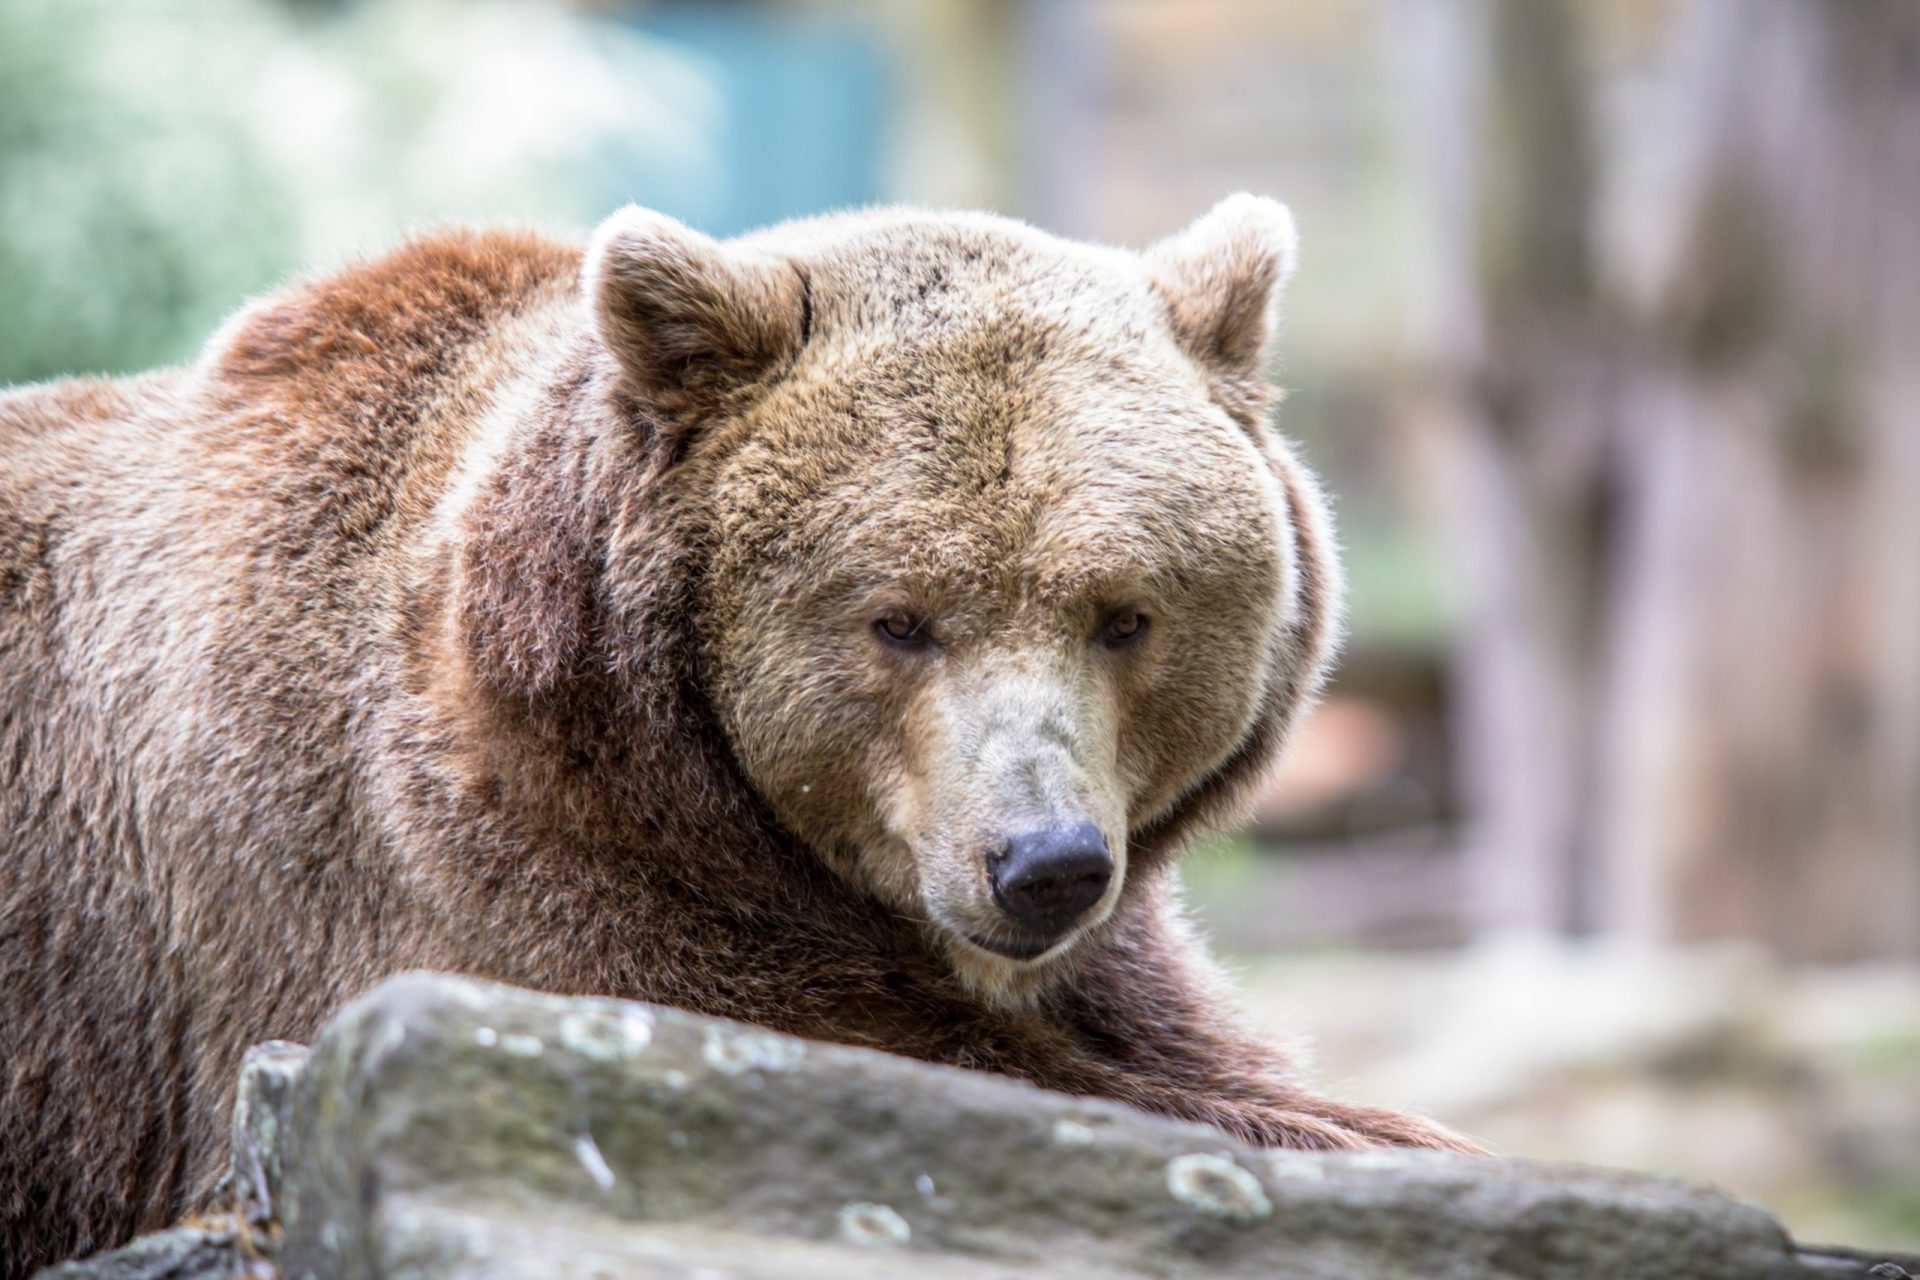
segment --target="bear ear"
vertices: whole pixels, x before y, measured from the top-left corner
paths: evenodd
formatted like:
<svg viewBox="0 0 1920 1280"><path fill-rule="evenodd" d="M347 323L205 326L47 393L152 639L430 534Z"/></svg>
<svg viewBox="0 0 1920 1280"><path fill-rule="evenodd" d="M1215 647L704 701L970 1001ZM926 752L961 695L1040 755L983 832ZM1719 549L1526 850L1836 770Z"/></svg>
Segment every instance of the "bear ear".
<svg viewBox="0 0 1920 1280"><path fill-rule="evenodd" d="M724 244L665 215L629 205L610 216L595 232L582 267L582 288L603 343L618 362L630 390L655 407L673 414L711 409L731 393L783 372L804 344L805 285L799 271L787 261Z"/></svg>
<svg viewBox="0 0 1920 1280"><path fill-rule="evenodd" d="M1143 254L1157 289L1167 300L1177 336L1195 358L1214 371L1237 377L1260 377L1277 331L1279 298L1296 265L1297 239L1293 216L1284 204L1268 198L1242 193L1227 197L1183 231L1150 246Z"/></svg>

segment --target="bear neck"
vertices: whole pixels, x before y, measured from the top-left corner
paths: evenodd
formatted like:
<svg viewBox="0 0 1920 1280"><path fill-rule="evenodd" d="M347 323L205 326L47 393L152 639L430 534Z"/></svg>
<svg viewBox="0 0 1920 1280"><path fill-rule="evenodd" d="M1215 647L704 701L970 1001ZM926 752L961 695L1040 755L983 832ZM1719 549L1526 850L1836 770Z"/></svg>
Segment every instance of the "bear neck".
<svg viewBox="0 0 1920 1280"><path fill-rule="evenodd" d="M676 885L693 895L716 891L743 907L834 916L870 910L777 824L739 768L707 694L697 608L707 567L698 536L666 493L663 432L650 410L624 391L605 352L584 340L546 375L533 413L520 422L460 523L447 610L460 679L458 728L485 789L545 848L559 845L644 875L652 892Z"/></svg>

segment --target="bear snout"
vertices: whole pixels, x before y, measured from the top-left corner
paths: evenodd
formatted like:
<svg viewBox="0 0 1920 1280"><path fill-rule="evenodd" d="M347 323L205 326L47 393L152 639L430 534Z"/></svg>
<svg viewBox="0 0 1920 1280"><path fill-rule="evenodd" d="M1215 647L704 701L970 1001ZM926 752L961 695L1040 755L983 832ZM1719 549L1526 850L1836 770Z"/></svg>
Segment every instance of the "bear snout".
<svg viewBox="0 0 1920 1280"><path fill-rule="evenodd" d="M1090 821L1050 826L1016 833L989 863L989 880L994 901L1017 925L1052 942L1071 927L1105 895L1114 873L1114 860L1104 837Z"/></svg>

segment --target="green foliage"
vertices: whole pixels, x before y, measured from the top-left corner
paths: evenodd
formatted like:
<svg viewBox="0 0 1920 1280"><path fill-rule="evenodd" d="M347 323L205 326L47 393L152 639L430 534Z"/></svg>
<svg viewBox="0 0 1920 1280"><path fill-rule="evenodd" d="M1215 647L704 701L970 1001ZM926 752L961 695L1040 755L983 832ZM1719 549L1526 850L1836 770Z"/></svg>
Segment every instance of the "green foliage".
<svg viewBox="0 0 1920 1280"><path fill-rule="evenodd" d="M1437 548L1414 529L1378 518L1367 520L1363 512L1348 520L1341 529L1349 592L1348 626L1355 641L1377 645L1434 643L1446 634L1455 604L1447 592L1456 585L1449 580Z"/></svg>
<svg viewBox="0 0 1920 1280"><path fill-rule="evenodd" d="M394 0L309 10L267 0L4 0L0 19L0 385L78 372L120 373L187 358L227 312L293 270L330 268L344 257L388 245L414 225L452 220L532 222L575 227L652 188L689 189L711 169L720 106L705 68L641 32L554 6L502 0Z"/></svg>
<svg viewBox="0 0 1920 1280"><path fill-rule="evenodd" d="M172 0L144 21L87 0L10 0L0 8L0 301L0 384L81 371L120 372L184 356L220 315L279 271L292 251L286 194L247 119L246 104L220 92L225 71L273 35L254 8L228 0ZM189 38L194 33L219 36L204 42Z"/></svg>

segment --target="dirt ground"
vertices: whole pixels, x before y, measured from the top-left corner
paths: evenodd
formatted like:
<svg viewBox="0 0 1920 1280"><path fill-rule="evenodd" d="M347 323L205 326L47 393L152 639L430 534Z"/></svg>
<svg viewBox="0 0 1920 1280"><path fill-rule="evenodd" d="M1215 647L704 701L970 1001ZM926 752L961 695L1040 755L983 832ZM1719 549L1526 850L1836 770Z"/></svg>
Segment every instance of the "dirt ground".
<svg viewBox="0 0 1920 1280"><path fill-rule="evenodd" d="M1920 971L1891 968L1789 972L1737 947L1679 953L1511 939L1443 950L1387 953L1330 950L1224 954L1251 1023L1298 1047L1326 1088L1345 1097L1420 1110L1475 1135L1503 1154L1655 1170L1707 1181L1775 1210L1802 1240L1920 1250Z"/></svg>

